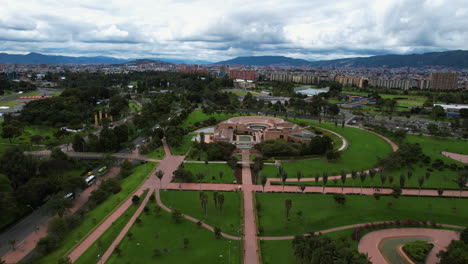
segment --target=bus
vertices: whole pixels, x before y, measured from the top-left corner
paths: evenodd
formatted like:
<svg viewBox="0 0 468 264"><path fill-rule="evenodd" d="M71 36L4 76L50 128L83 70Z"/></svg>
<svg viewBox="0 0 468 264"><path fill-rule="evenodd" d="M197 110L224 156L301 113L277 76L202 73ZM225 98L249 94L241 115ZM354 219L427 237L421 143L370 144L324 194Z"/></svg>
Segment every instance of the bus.
<svg viewBox="0 0 468 264"><path fill-rule="evenodd" d="M96 176L95 175L92 175L88 176L85 180L88 186L92 185L96 180Z"/></svg>
<svg viewBox="0 0 468 264"><path fill-rule="evenodd" d="M105 166L101 167L98 171L98 174L101 175L104 173L105 173L106 169L107 171L107 166Z"/></svg>

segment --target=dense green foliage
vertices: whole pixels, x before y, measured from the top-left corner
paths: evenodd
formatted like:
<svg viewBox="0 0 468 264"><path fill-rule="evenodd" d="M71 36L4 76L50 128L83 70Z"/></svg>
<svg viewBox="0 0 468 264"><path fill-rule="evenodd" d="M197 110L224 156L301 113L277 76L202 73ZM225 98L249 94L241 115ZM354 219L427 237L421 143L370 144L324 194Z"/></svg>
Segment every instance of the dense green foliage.
<svg viewBox="0 0 468 264"><path fill-rule="evenodd" d="M426 259L427 255L433 247L433 244L427 242L422 240L418 240L416 241L412 241L405 244L404 243L403 249L406 254L414 261L418 263L424 263L425 258Z"/></svg>
<svg viewBox="0 0 468 264"><path fill-rule="evenodd" d="M328 151L333 149L333 140L328 136L314 136L308 144L293 142L289 142L281 139L273 140L267 140L262 142L255 145L255 148L262 152L265 157L282 157L306 155L320 155L324 154Z"/></svg>
<svg viewBox="0 0 468 264"><path fill-rule="evenodd" d="M292 240L292 244L296 258L302 263L319 264L325 263L336 264L340 263L355 264L371 264L371 263L364 254L360 253L351 247L348 242L339 241L333 240L329 237L320 235L319 236L313 235L308 236L297 236Z"/></svg>

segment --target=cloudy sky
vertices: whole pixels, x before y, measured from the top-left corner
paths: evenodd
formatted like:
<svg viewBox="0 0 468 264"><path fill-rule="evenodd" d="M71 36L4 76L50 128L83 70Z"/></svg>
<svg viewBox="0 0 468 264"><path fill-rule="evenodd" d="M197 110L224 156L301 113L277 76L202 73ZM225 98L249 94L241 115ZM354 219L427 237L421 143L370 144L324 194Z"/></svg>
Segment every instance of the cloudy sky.
<svg viewBox="0 0 468 264"><path fill-rule="evenodd" d="M168 58L217 61L239 56L262 55L280 55L313 60L396 53L400 54L459 49L468 49L468 0L349 0L343 1L327 0L128 0L2 0L0 11L0 52L15 53L38 52L48 54L73 55L101 55L125 58Z"/></svg>

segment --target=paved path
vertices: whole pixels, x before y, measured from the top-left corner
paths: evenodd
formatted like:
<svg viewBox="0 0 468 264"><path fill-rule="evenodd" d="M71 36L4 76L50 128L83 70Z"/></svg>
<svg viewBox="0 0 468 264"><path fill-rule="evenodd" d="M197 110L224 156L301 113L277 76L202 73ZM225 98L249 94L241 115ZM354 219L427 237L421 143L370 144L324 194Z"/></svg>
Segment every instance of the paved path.
<svg viewBox="0 0 468 264"><path fill-rule="evenodd" d="M430 237L434 247L429 254L426 260L426 264L436 264L438 260L436 254L441 250L445 249L450 243L453 240L459 239L459 233L455 231L449 230L422 228L395 228L393 229L386 229L372 232L367 234L360 240L358 248L360 252L368 255L373 264L389 264L383 255L380 249L380 246L383 241L388 238L405 237L418 237L423 236Z"/></svg>
<svg viewBox="0 0 468 264"><path fill-rule="evenodd" d="M29 254L34 249L36 245L39 240L47 235L47 231L48 223L53 218L49 216L46 221L41 224L37 230L31 232L21 241L17 243L16 250L12 251L8 251L2 258L6 263L17 263ZM104 178L102 178L96 183L89 187L82 192L81 192L79 197L74 200L74 205L67 214L72 214L80 208L87 202L90 195L93 190L96 189L99 183ZM120 168L116 167L112 167L106 177L112 177L116 176L120 172Z"/></svg>
<svg viewBox="0 0 468 264"><path fill-rule="evenodd" d="M254 202L253 197L253 192L256 186L252 184L252 179L250 166L247 162L249 161L250 151L248 150L242 150L242 159L244 163L242 167L243 197L243 202L244 206L243 210L244 220L244 264L255 264L259 263L258 248L257 240L256 219Z"/></svg>
<svg viewBox="0 0 468 264"><path fill-rule="evenodd" d="M443 155L450 158L461 162L467 164L468 162L468 155L459 154L455 153L447 152L443 151L442 154Z"/></svg>
<svg viewBox="0 0 468 264"><path fill-rule="evenodd" d="M68 256L73 262L77 260L112 224L115 221L132 205L132 200L131 196L136 195L141 195L147 188L151 192L160 185L155 174L159 170L164 171L164 176L162 180L161 185L163 188L172 180L172 174L182 162L185 156L175 156L171 155L166 143L163 141L164 149L166 152L166 156L156 168L151 173L145 182L122 204L108 217L90 234L76 247L71 252ZM123 236L119 236L115 243L114 248L109 248L108 251L112 252L115 247L119 243ZM136 218L137 214L135 214L131 221L126 225L130 228ZM126 233L129 229L124 229L121 233ZM105 262L106 260L103 255L102 261Z"/></svg>
<svg viewBox="0 0 468 264"><path fill-rule="evenodd" d="M377 225L380 224L388 222L389 221L384 221L386 222L373 222L356 224L337 227L319 231L314 232L315 235L329 233L343 230L361 227L371 224ZM277 236L273 237L259 237L260 240L290 240L294 239L295 236ZM451 225L445 224L441 224L437 223L438 227L439 226L450 228L463 229L467 227L461 226ZM305 236L310 235L310 233L306 233Z"/></svg>

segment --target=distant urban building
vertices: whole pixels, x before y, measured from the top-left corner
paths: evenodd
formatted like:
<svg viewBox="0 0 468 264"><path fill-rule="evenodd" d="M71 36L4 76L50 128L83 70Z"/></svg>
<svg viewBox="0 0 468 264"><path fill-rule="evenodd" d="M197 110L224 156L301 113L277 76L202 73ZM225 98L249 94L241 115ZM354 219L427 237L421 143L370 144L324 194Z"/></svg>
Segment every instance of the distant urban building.
<svg viewBox="0 0 468 264"><path fill-rule="evenodd" d="M440 72L436 73L431 73L430 76L430 89L435 90L454 90L458 89L458 85L459 73L445 72Z"/></svg>
<svg viewBox="0 0 468 264"><path fill-rule="evenodd" d="M368 79L355 76L336 76L335 79L335 81L340 83L341 84L346 87L355 87L362 88L367 86L368 84Z"/></svg>
<svg viewBox="0 0 468 264"><path fill-rule="evenodd" d="M430 89L430 80L428 79L418 79L417 82L417 88L421 90L425 90Z"/></svg>
<svg viewBox="0 0 468 264"><path fill-rule="evenodd" d="M256 80L256 72L251 70L230 70L229 73L229 77L233 79L254 80Z"/></svg>
<svg viewBox="0 0 468 264"><path fill-rule="evenodd" d="M256 87L255 83L251 80L237 79L233 81L234 88L247 89L255 89Z"/></svg>
<svg viewBox="0 0 468 264"><path fill-rule="evenodd" d="M379 88L400 89L404 90L408 90L413 87L416 87L418 84L416 80L412 79L393 79L375 78L377 79L373 79L369 80L369 86Z"/></svg>
<svg viewBox="0 0 468 264"><path fill-rule="evenodd" d="M270 81L288 82L302 84L318 84L320 81L320 77L319 75L309 74L300 74L280 73L274 73L270 74Z"/></svg>

